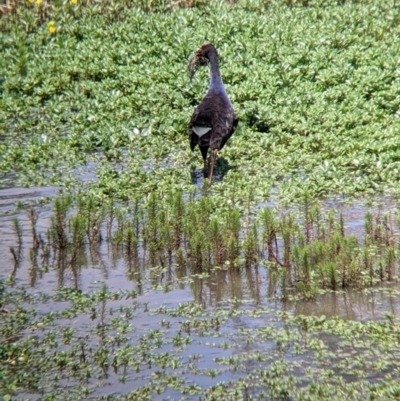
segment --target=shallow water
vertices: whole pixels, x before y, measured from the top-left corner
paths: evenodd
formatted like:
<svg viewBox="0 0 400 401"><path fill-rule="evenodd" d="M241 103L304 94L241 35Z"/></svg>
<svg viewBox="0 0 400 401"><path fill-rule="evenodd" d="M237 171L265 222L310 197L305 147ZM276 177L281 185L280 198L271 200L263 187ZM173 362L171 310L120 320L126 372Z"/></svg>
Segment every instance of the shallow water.
<svg viewBox="0 0 400 401"><path fill-rule="evenodd" d="M16 283L33 289L38 288L51 294L61 286L71 286L86 292L97 287L99 282L105 283L111 291L122 290L135 290L139 292L139 300L146 302L152 307L164 304L175 304L181 302L196 301L207 307L221 306L233 299L254 305L261 305L308 315L336 315L349 319L361 320L380 318L385 311L397 312L392 298L385 295L379 298L379 290L363 292L350 290L322 295L316 301L300 301L283 303L272 298L274 294L268 293L268 279L266 270L262 267L239 271L221 270L202 278L192 276L192 284L185 283L185 272L169 269L162 275L152 273L152 269L141 269L132 273L131 262L121 249L104 241L97 247L86 246L85 250L79 254L76 272L67 267L61 271L55 267L68 265L63 254L53 252L50 258L50 268L47 272L40 268L40 255L36 260L39 268L33 269L30 251L33 245L29 215L29 209L33 206L39 216L36 225L37 232L44 238L49 227L52 214L51 206L47 203L40 205L40 200L56 197L60 188L54 187L14 188L0 188L0 258L3 262L0 269L0 277L5 278L13 271L14 263L9 247L17 248L17 238L13 224L13 219L18 219L22 227L22 257L15 274ZM361 235L367 210L380 211L390 210L396 204L390 199L373 208L358 204L350 204L344 200L327 200L323 205L324 210L332 208L344 215L347 234ZM157 284L162 286L172 282L171 290L165 293L154 288ZM141 285L137 285L139 276ZM37 270L33 276L33 270Z"/></svg>
<svg viewBox="0 0 400 401"><path fill-rule="evenodd" d="M34 188L9 188L0 189L0 280L14 275L15 287L24 287L34 296L40 292L51 296L61 287L70 287L86 292L98 289L105 283L109 291L135 291L137 295L134 301L138 306L132 322L134 329L130 341L134 346L151 331L160 329L163 314L155 311L158 307L175 308L181 304L195 302L210 310L230 310L247 311L245 315L233 316L211 335L206 332L191 335L191 341L179 355L182 364L189 367L191 355L202 355L196 365L197 373L185 372L185 379L206 388L222 381L236 380L255 368L254 359L244 362L241 371L236 371L216 363L216 359L257 352L271 354L271 362L276 359L273 352L275 346L273 340L249 344L245 337L238 335L241 330L255 330L268 326L283 328L285 322L276 319L276 312L290 312L296 315L338 317L358 321L384 319L388 311L396 318L400 316L398 286L392 283L393 295L388 295L389 286L363 291L328 292L315 300L282 302L276 299L269 286L270 281L266 269L262 267L243 269L239 271L221 270L205 275L189 275L173 267L169 268L134 266L121 249L103 241L96 247L88 246L79 254L74 269L62 253L52 251L48 262L40 254L32 256L33 242L29 217L29 208L33 206L38 214L36 227L38 234L45 238L52 214L51 207L48 203L40 204L41 198L55 198L59 189L54 187ZM120 373L110 372L92 395L112 394L124 394L147 383L157 369L150 367L140 369L140 374L133 374L122 384L119 378ZM364 218L369 207L340 200L328 200L323 205L324 210L332 208L344 214L347 232L358 236L364 225ZM38 302L35 307L40 315L65 308L65 302L54 303ZM171 338L181 331L182 317L168 317L170 325L166 333L166 339ZM73 327L84 335L86 328L96 323L77 318L73 323ZM132 306L132 300L107 301L107 308L116 310L122 306ZM175 389L167 389L153 400L174 399L180 395ZM22 227L22 245L18 250L17 238L13 224L13 219L18 219ZM161 346L157 353L167 352L177 354L176 349L169 343ZM337 338L333 336L324 338L328 348L335 349ZM389 200L373 210L389 210L395 204ZM17 266L10 251L11 247L22 255ZM214 378L204 372L214 368L218 373ZM286 358L295 363L297 358L290 353L285 353ZM259 316L249 316L260 309L265 311ZM229 350L220 345L225 342L230 342ZM302 360L306 361L306 356L302 355Z"/></svg>

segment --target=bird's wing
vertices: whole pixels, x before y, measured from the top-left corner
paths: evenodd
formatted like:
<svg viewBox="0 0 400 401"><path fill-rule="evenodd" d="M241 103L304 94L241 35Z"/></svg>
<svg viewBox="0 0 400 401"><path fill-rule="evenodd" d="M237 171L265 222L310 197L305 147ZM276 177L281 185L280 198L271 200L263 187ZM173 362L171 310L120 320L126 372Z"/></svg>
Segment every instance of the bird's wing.
<svg viewBox="0 0 400 401"><path fill-rule="evenodd" d="M189 124L189 137L192 151L196 145L221 149L233 133L237 125L237 119L235 119L234 111L227 97L224 97L219 94L208 93L196 109L193 114Z"/></svg>
<svg viewBox="0 0 400 401"><path fill-rule="evenodd" d="M232 135L236 129L239 121L233 114L233 121L231 125L230 124L230 129L227 133L222 139L220 149L222 149L228 140Z"/></svg>
<svg viewBox="0 0 400 401"><path fill-rule="evenodd" d="M232 135L236 128L237 124L237 120L235 117L233 109L229 103L229 107L225 108L223 113L219 113L217 118L215 120L213 127L213 131L212 136L210 142L210 147L214 149L222 149L226 142Z"/></svg>

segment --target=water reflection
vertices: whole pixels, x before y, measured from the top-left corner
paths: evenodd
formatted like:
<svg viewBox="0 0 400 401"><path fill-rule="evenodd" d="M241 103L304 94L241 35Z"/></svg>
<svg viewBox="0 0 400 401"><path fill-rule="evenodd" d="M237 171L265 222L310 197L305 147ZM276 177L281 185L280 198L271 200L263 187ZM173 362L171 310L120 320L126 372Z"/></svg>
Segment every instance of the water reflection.
<svg viewBox="0 0 400 401"><path fill-rule="evenodd" d="M0 268L0 278L13 276L16 283L33 289L38 288L50 295L60 287L68 287L88 291L105 283L111 291L122 290L135 291L138 297L142 297L156 306L169 302L173 299L192 300L206 307L222 306L235 302L242 307L268 306L272 308L290 311L296 314L335 316L356 320L380 319L388 312L398 317L397 304L399 300L398 292L399 288L396 284L364 291L328 292L315 300L303 301L290 301L290 296L280 301L275 298L280 297L278 285L271 276L271 270L256 265L250 267L237 269L224 266L217 268L213 266L204 266L199 270L190 258L175 259L169 254L150 252L141 244L127 248L121 245L115 245L101 238L107 238L108 226L101 229L97 240L78 249L52 247L48 232L52 213L50 206L37 206L34 202L44 196L54 196L58 188L44 188L24 189L8 188L0 191L0 258L8 263L3 263ZM364 218L366 209L357 205L352 209L347 209L347 215L356 218L346 220L348 230L355 230ZM16 201L28 203L22 208L15 208ZM35 204L35 214L30 207ZM16 228L16 218L20 227Z"/></svg>
<svg viewBox="0 0 400 401"><path fill-rule="evenodd" d="M228 160L218 155L213 177L213 181L219 182L223 180L226 174L231 170L236 170L237 167L229 164ZM202 168L198 168L192 167L191 172L191 181L193 185L200 187L204 184L204 180L207 179L209 171L209 161L208 159L207 169L205 172Z"/></svg>

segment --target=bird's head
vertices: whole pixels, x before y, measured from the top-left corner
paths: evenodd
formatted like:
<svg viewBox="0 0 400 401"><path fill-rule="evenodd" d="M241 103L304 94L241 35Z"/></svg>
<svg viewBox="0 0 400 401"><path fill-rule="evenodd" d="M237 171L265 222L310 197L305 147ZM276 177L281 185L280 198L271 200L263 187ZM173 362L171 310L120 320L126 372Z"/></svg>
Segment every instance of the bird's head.
<svg viewBox="0 0 400 401"><path fill-rule="evenodd" d="M189 60L189 64L188 67L190 79L192 79L195 73L198 66L203 66L208 64L209 60L209 54L211 51L216 52L216 50L214 46L210 43L205 43L198 49L193 57Z"/></svg>

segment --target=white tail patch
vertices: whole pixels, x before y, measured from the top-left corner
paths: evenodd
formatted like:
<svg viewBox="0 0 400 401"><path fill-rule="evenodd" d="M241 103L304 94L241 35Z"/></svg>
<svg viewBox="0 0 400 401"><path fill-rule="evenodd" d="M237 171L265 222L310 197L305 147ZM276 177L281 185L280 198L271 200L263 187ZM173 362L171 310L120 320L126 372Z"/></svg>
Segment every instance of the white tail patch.
<svg viewBox="0 0 400 401"><path fill-rule="evenodd" d="M211 130L211 128L210 127L198 126L192 126L192 130L196 133L199 138L200 138Z"/></svg>

